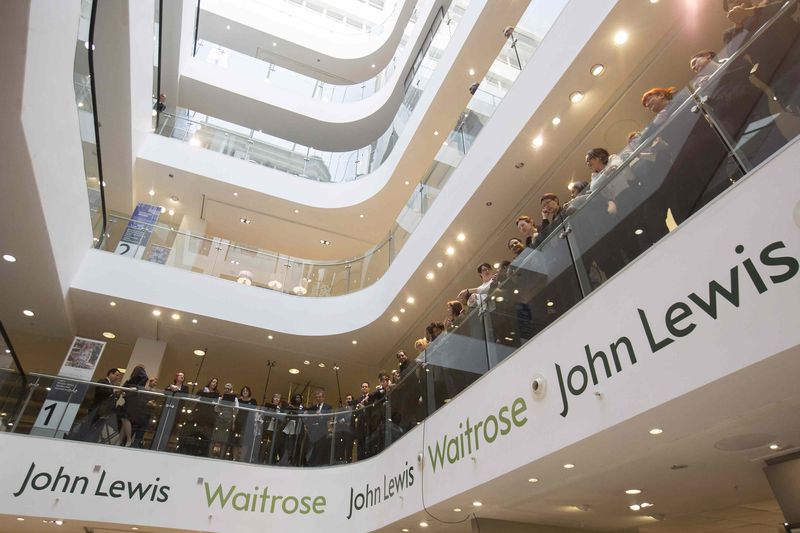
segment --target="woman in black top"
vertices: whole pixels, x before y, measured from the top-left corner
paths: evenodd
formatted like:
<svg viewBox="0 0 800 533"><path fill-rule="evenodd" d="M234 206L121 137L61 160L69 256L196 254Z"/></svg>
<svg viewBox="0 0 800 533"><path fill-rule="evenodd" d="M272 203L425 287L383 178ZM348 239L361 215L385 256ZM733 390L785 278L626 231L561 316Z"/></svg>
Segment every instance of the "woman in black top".
<svg viewBox="0 0 800 533"><path fill-rule="evenodd" d="M245 456L253 441L255 420L256 411L248 409L244 410L240 409L235 412L234 427L234 458L237 460L245 460ZM243 386L240 391L238 402L239 406L252 407L257 407L257 402L252 396L252 392L249 386Z"/></svg>
<svg viewBox="0 0 800 533"><path fill-rule="evenodd" d="M176 372L176 373L172 383L164 389L166 392L177 393L181 393L188 394L188 387L185 383L185 374L180 371Z"/></svg>

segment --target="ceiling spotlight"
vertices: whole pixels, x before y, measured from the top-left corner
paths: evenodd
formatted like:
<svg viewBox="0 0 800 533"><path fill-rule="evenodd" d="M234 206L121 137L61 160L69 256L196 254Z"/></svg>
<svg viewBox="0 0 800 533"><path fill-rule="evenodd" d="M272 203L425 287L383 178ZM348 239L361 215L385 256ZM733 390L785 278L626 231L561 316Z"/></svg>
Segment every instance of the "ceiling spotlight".
<svg viewBox="0 0 800 533"><path fill-rule="evenodd" d="M433 278L435 277L433 272L428 272L426 275L426 279L431 280L435 279Z"/></svg>
<svg viewBox="0 0 800 533"><path fill-rule="evenodd" d="M468 72L470 76L474 76L475 74L475 70L471 68L470 68Z"/></svg>
<svg viewBox="0 0 800 533"><path fill-rule="evenodd" d="M462 510L463 509L457 507L452 510L455 512L461 512Z"/></svg>
<svg viewBox="0 0 800 533"><path fill-rule="evenodd" d="M640 228L637 228L634 232L634 234L638 236L638 235L642 235L644 232L644 230Z"/></svg>
<svg viewBox="0 0 800 533"><path fill-rule="evenodd" d="M530 483L537 483L539 480L536 478L529 478L527 481Z"/></svg>
<svg viewBox="0 0 800 533"><path fill-rule="evenodd" d="M591 67L590 72L593 76L597 77L603 74L605 70L605 66L602 64L595 64L595 65Z"/></svg>
<svg viewBox="0 0 800 533"><path fill-rule="evenodd" d="M115 301L110 301L109 304L111 307L115 307L117 305Z"/></svg>
<svg viewBox="0 0 800 533"><path fill-rule="evenodd" d="M240 223L247 224L251 224L252 221L249 219L245 218L241 218L239 219Z"/></svg>
<svg viewBox="0 0 800 533"><path fill-rule="evenodd" d="M113 333L107 331L102 333L102 336L109 339L113 339L117 336Z"/></svg>
<svg viewBox="0 0 800 533"><path fill-rule="evenodd" d="M300 212L298 209L294 209L294 213L297 214Z"/></svg>
<svg viewBox="0 0 800 533"><path fill-rule="evenodd" d="M772 444L768 447L772 450L778 450L780 449L780 445L778 444Z"/></svg>
<svg viewBox="0 0 800 533"><path fill-rule="evenodd" d="M658 3L659 0L650 0L650 4L651 3L653 4Z"/></svg>
<svg viewBox="0 0 800 533"><path fill-rule="evenodd" d="M151 188L148 192L149 196L151 196L151 197L155 195L155 190Z"/></svg>
<svg viewBox="0 0 800 533"><path fill-rule="evenodd" d="M575 468L575 465L570 463L568 463L563 465L563 468L567 469L571 469Z"/></svg>
<svg viewBox="0 0 800 533"><path fill-rule="evenodd" d="M408 533L409 531L409 529L407 528L403 528L401 531L404 533Z"/></svg>
<svg viewBox="0 0 800 533"><path fill-rule="evenodd" d="M320 244L325 245L327 245L326 246L331 244L331 242L327 240L323 239L321 239L320 242Z"/></svg>
<svg viewBox="0 0 800 533"><path fill-rule="evenodd" d="M640 505L642 509L646 508L654 506L653 505L652 503L644 502Z"/></svg>
<svg viewBox="0 0 800 533"><path fill-rule="evenodd" d="M404 183L405 185L409 185L410 183L407 179Z"/></svg>
<svg viewBox="0 0 800 533"><path fill-rule="evenodd" d="M440 261L441 262L437 262L436 265L437 268L441 268L443 267L443 263Z"/></svg>
<svg viewBox="0 0 800 533"><path fill-rule="evenodd" d="M163 206L159 206L160 212L161 214L165 213L167 209Z"/></svg>
<svg viewBox="0 0 800 533"><path fill-rule="evenodd" d="M561 122L561 121L560 117L557 116L553 118L551 122L555 126L559 125Z"/></svg>
<svg viewBox="0 0 800 533"><path fill-rule="evenodd" d="M629 508L630 509L634 511L639 511L641 508L641 506L637 504L633 504L635 505L630 505Z"/></svg>
<svg viewBox="0 0 800 533"><path fill-rule="evenodd" d="M659 428L654 428L648 431L652 435L659 435L663 433L663 429Z"/></svg>
<svg viewBox="0 0 800 533"><path fill-rule="evenodd" d="M305 365L310 365L310 361L308 360L304 360L303 363Z"/></svg>
<svg viewBox="0 0 800 533"><path fill-rule="evenodd" d="M273 42L272 45L274 47L278 46L277 45L277 42Z"/></svg>
<svg viewBox="0 0 800 533"><path fill-rule="evenodd" d="M206 352L202 349L196 349L192 352L196 355L199 356L204 356Z"/></svg>
<svg viewBox="0 0 800 533"><path fill-rule="evenodd" d="M540 148L543 144L543 138L540 136L536 136L532 141L532 146L535 148Z"/></svg>
<svg viewBox="0 0 800 533"><path fill-rule="evenodd" d="M375 64L371 64L371 68L374 68L372 69L376 68L376 65Z"/></svg>
<svg viewBox="0 0 800 533"><path fill-rule="evenodd" d="M419 523L420 528L421 527L424 528L428 527L428 523L424 521L423 521Z"/></svg>
<svg viewBox="0 0 800 533"><path fill-rule="evenodd" d="M269 335L267 336L268 340L272 340L274 339L273 335Z"/></svg>
<svg viewBox="0 0 800 533"><path fill-rule="evenodd" d="M238 197L238 192L234 192L233 195L236 197Z"/></svg>
<svg viewBox="0 0 800 533"><path fill-rule="evenodd" d="M405 308L400 308L400 313L404 313L406 312Z"/></svg>
<svg viewBox="0 0 800 533"><path fill-rule="evenodd" d="M12 263L16 262L16 258L12 255L8 254L5 254L2 256L5 261Z"/></svg>
<svg viewBox="0 0 800 533"><path fill-rule="evenodd" d="M295 375L300 373L300 370L295 368L291 368L287 371L291 374Z"/></svg>
<svg viewBox="0 0 800 533"><path fill-rule="evenodd" d="M230 25L226 25L226 30L230 30L231 29Z"/></svg>
<svg viewBox="0 0 800 533"><path fill-rule="evenodd" d="M323 368L325 368L325 363L321 362L319 364L318 362L318 367Z"/></svg>
<svg viewBox="0 0 800 533"><path fill-rule="evenodd" d="M455 251L455 250L452 246L448 246L445 252L446 254L450 256L454 255Z"/></svg>
<svg viewBox="0 0 800 533"><path fill-rule="evenodd" d="M473 501L472 504L475 507L479 507L483 505L482 502L478 501Z"/></svg>
<svg viewBox="0 0 800 533"><path fill-rule="evenodd" d="M461 242L465 241L466 237L464 233L459 233L456 238L457 241Z"/></svg>
<svg viewBox="0 0 800 533"><path fill-rule="evenodd" d="M628 40L629 36L628 32L627 32L623 30L619 30L614 36L614 42L616 45L620 45L625 44Z"/></svg>
<svg viewBox="0 0 800 533"><path fill-rule="evenodd" d="M409 304L413 304L415 301L414 297L410 296L406 299L406 302Z"/></svg>
<svg viewBox="0 0 800 533"><path fill-rule="evenodd" d="M23 310L23 314L26 316L31 317L35 316L35 313L32 311L25 309L27 310Z"/></svg>
<svg viewBox="0 0 800 533"><path fill-rule="evenodd" d="M153 315L157 317L161 315L161 311L157 309L154 309L152 312Z"/></svg>
<svg viewBox="0 0 800 533"><path fill-rule="evenodd" d="M571 93L569 97L570 102L574 104L580 103L584 98L584 93L580 91L576 91L572 93Z"/></svg>
<svg viewBox="0 0 800 533"><path fill-rule="evenodd" d="M173 216L175 213L174 209L169 209L168 214L171 216Z"/></svg>
<svg viewBox="0 0 800 533"><path fill-rule="evenodd" d="M361 214L360 213L359 218L363 219L365 216L364 214Z"/></svg>
<svg viewBox="0 0 800 533"><path fill-rule="evenodd" d="M438 136L439 135L439 131L437 130L435 130L434 133L435 136Z"/></svg>
<svg viewBox="0 0 800 533"><path fill-rule="evenodd" d="M395 322L399 322L399 317L395 315L391 319L391 321L397 323Z"/></svg>
<svg viewBox="0 0 800 533"><path fill-rule="evenodd" d="M83 102L78 102L78 106L79 108L83 108L84 106ZM154 111L155 113L155 110Z"/></svg>
<svg viewBox="0 0 800 533"><path fill-rule="evenodd" d="M549 299L546 303L547 307L552 307L554 306L554 302L550 300Z"/></svg>
<svg viewBox="0 0 800 533"><path fill-rule="evenodd" d="M196 319L192 319L192 323L195 324L199 323L198 322L198 320Z"/></svg>
<svg viewBox="0 0 800 533"><path fill-rule="evenodd" d="M351 341L353 345L355 345L359 342L357 340L353 340Z"/></svg>
<svg viewBox="0 0 800 533"><path fill-rule="evenodd" d="M171 316L172 319L175 320L179 320L181 318L179 314L177 313L173 313Z"/></svg>
<svg viewBox="0 0 800 533"><path fill-rule="evenodd" d="M626 494L631 495L636 495L641 494L642 491L638 489L629 489L625 491Z"/></svg>

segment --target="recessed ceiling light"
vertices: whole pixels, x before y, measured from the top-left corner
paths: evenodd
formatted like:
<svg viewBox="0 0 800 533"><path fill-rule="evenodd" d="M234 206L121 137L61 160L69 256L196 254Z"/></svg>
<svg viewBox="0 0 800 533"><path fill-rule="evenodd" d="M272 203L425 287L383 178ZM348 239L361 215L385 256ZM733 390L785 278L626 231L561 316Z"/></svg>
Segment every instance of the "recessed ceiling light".
<svg viewBox="0 0 800 533"><path fill-rule="evenodd" d="M630 505L629 508L630 509L634 511L639 511L641 508L641 506L637 504L633 504L635 505Z"/></svg>
<svg viewBox="0 0 800 533"><path fill-rule="evenodd" d="M413 296L409 296L406 300L406 301L408 304L412 304L416 301L415 300Z"/></svg>
<svg viewBox="0 0 800 533"><path fill-rule="evenodd" d="M554 306L554 302L552 300L548 300L546 303L547 307L552 307Z"/></svg>
<svg viewBox="0 0 800 533"><path fill-rule="evenodd" d="M424 521L423 521L419 523L420 528L421 527L424 528L428 527L428 523Z"/></svg>
<svg viewBox="0 0 800 533"><path fill-rule="evenodd" d="M2 256L5 261L12 263L16 262L16 260L15 256L9 254L5 254Z"/></svg>
<svg viewBox="0 0 800 533"><path fill-rule="evenodd" d="M563 468L568 469L572 469L576 466L574 464L568 463L563 465Z"/></svg>
<svg viewBox="0 0 800 533"><path fill-rule="evenodd" d="M466 237L464 233L459 233L456 238L457 240L457 241L461 242L465 241Z"/></svg>
<svg viewBox="0 0 800 533"><path fill-rule="evenodd" d="M234 192L233 195L236 197L238 197L238 192Z"/></svg>
<svg viewBox="0 0 800 533"><path fill-rule="evenodd" d="M438 136L439 135L439 131L437 130L435 130L434 133L435 136Z"/></svg>
<svg viewBox="0 0 800 533"><path fill-rule="evenodd" d="M318 367L323 368L327 367L326 366L325 363L321 362L319 364L318 362Z"/></svg>
<svg viewBox="0 0 800 533"><path fill-rule="evenodd" d="M303 363L305 365L310 365L310 361L308 360L304 360Z"/></svg>
<svg viewBox="0 0 800 533"><path fill-rule="evenodd" d="M561 122L561 121L560 117L557 116L553 118L551 122L555 126L559 125Z"/></svg>
<svg viewBox="0 0 800 533"><path fill-rule="evenodd" d="M155 195L155 190L151 188L148 192L148 193L151 197Z"/></svg>
<svg viewBox="0 0 800 533"><path fill-rule="evenodd" d="M102 333L102 336L109 339L113 339L117 337L116 336L114 333L106 331Z"/></svg>
<svg viewBox="0 0 800 533"><path fill-rule="evenodd" d="M297 214L300 212L298 209L294 209L294 213Z"/></svg>
<svg viewBox="0 0 800 533"><path fill-rule="evenodd" d="M196 319L192 319L192 323L195 324L199 323L198 322L198 320Z"/></svg>
<svg viewBox="0 0 800 533"><path fill-rule="evenodd" d="M355 345L359 342L356 340L352 340L352 344Z"/></svg>
<svg viewBox="0 0 800 533"><path fill-rule="evenodd" d="M473 501L472 504L473 506L478 507L482 506L483 505L482 502L478 501Z"/></svg>
<svg viewBox="0 0 800 533"><path fill-rule="evenodd" d="M175 320L179 320L181 318L180 314L176 313L173 313L171 316L172 319Z"/></svg>
<svg viewBox="0 0 800 533"><path fill-rule="evenodd" d="M629 37L628 31L620 30L614 35L614 43L617 45L621 45L627 42Z"/></svg>
<svg viewBox="0 0 800 533"><path fill-rule="evenodd" d="M54 523L59 526L63 524L63 520L55 520Z"/></svg>
<svg viewBox="0 0 800 533"><path fill-rule="evenodd" d="M475 70L471 68L470 67L469 71L468 71L470 76L474 76L475 74Z"/></svg>
<svg viewBox="0 0 800 533"><path fill-rule="evenodd" d="M84 106L83 102L78 102L78 106L79 108L83 108Z"/></svg>
<svg viewBox="0 0 800 533"><path fill-rule="evenodd" d="M157 309L154 309L152 312L153 315L157 317L161 315L161 311Z"/></svg>
<svg viewBox="0 0 800 533"><path fill-rule="evenodd" d="M463 509L457 507L452 510L455 512L461 512L462 510Z"/></svg>
<svg viewBox="0 0 800 533"><path fill-rule="evenodd" d="M399 317L395 315L391 319L391 321L397 323L395 322L399 322Z"/></svg>
<svg viewBox="0 0 800 533"><path fill-rule="evenodd" d="M539 480L536 478L529 478L527 481L530 483L537 483Z"/></svg>
<svg viewBox="0 0 800 533"><path fill-rule="evenodd" d="M650 0L650 3L653 4L658 3L659 0Z"/></svg>
<svg viewBox="0 0 800 533"><path fill-rule="evenodd" d="M138 527L135 527L135 526L131 528L132 530L137 531L138 531Z"/></svg>
<svg viewBox="0 0 800 533"><path fill-rule="evenodd" d="M653 428L648 432L652 435L659 435L663 433L663 429L659 428Z"/></svg>
<svg viewBox="0 0 800 533"><path fill-rule="evenodd" d="M644 232L644 230L640 228L637 228L634 232L634 234L638 236L638 235L642 235Z"/></svg>
<svg viewBox="0 0 800 533"><path fill-rule="evenodd" d="M405 533L408 533L409 531L409 529L407 528L403 528L401 531Z"/></svg>
<svg viewBox="0 0 800 533"><path fill-rule="evenodd" d="M196 355L199 356L204 356L206 352L202 349L196 349L192 352Z"/></svg>
<svg viewBox="0 0 800 533"><path fill-rule="evenodd" d="M23 310L23 314L26 316L31 317L35 316L35 314L33 311L29 310L25 309L27 310Z"/></svg>
<svg viewBox="0 0 800 533"><path fill-rule="evenodd" d="M273 42L272 45L273 47L277 46L277 42Z"/></svg>
<svg viewBox="0 0 800 533"><path fill-rule="evenodd" d="M572 93L571 93L569 97L570 102L574 104L580 103L584 98L584 93L580 91L576 91Z"/></svg>
<svg viewBox="0 0 800 533"><path fill-rule="evenodd" d="M299 374L300 372L300 370L295 368L290 368L288 371L289 373L294 375L295 374Z"/></svg>
<svg viewBox="0 0 800 533"><path fill-rule="evenodd" d="M532 141L532 146L535 148L540 148L543 144L543 139L541 135L535 137Z"/></svg>
<svg viewBox="0 0 800 533"><path fill-rule="evenodd" d="M400 308L400 313L404 313L406 312L405 308Z"/></svg>
<svg viewBox="0 0 800 533"><path fill-rule="evenodd" d="M455 250L452 246L448 246L450 247L447 247L445 252L447 256L448 255L454 255L455 251Z"/></svg>
<svg viewBox="0 0 800 533"><path fill-rule="evenodd" d="M441 262L437 262L436 265L437 268L442 268L443 266L443 262L439 261Z"/></svg>
<svg viewBox="0 0 800 533"><path fill-rule="evenodd" d="M426 279L431 280L433 280L435 276L433 272L428 272L426 275Z"/></svg>
<svg viewBox="0 0 800 533"><path fill-rule="evenodd" d="M364 214L360 214L359 217L359 218L363 218L362 219L366 216Z"/></svg>
<svg viewBox="0 0 800 533"><path fill-rule="evenodd" d="M629 489L625 491L626 494L631 495L637 495L641 493L642 491L638 489Z"/></svg>
<svg viewBox="0 0 800 533"><path fill-rule="evenodd" d="M778 444L772 444L768 447L772 450L776 450L780 449L780 445Z"/></svg>
<svg viewBox="0 0 800 533"><path fill-rule="evenodd" d="M410 183L407 179L404 183L405 185L409 185Z"/></svg>
<svg viewBox="0 0 800 533"><path fill-rule="evenodd" d="M226 30L230 30L231 26L230 25L226 25Z"/></svg>
<svg viewBox="0 0 800 533"><path fill-rule="evenodd" d="M174 209L169 209L168 213L170 216L174 216L175 212Z"/></svg>
<svg viewBox="0 0 800 533"><path fill-rule="evenodd" d="M646 502L644 502L641 504L641 508L645 508L652 507L654 504Z"/></svg>
<svg viewBox="0 0 800 533"><path fill-rule="evenodd" d="M163 206L159 206L160 212L161 214L165 213L167 209Z"/></svg>
<svg viewBox="0 0 800 533"><path fill-rule="evenodd" d="M273 335L268 335L268 340L272 340L274 339Z"/></svg>
<svg viewBox="0 0 800 533"><path fill-rule="evenodd" d="M331 244L331 242L327 240L323 239L321 239L320 242L320 244L325 245L327 245L326 246Z"/></svg>
<svg viewBox="0 0 800 533"><path fill-rule="evenodd" d="M603 74L605 70L605 66L602 64L595 64L595 65L591 67L590 72L593 76L597 77Z"/></svg>
<svg viewBox="0 0 800 533"><path fill-rule="evenodd" d="M179 202L179 197L175 195L172 195L169 200L175 203Z"/></svg>
<svg viewBox="0 0 800 533"><path fill-rule="evenodd" d="M23 521L26 519L22 517L17 517L17 521Z"/></svg>

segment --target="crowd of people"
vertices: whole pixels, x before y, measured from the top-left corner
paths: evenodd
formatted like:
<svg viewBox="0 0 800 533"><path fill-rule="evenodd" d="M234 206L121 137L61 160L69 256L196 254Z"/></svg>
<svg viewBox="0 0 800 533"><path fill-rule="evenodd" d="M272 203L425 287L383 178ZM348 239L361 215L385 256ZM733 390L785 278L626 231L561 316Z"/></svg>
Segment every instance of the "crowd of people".
<svg viewBox="0 0 800 533"><path fill-rule="evenodd" d="M347 394L336 409L327 402L324 389L313 390L313 400L305 405L302 392L294 391L287 402L278 392L259 406L248 385L235 392L234 385L211 377L192 400L183 400L190 392L181 371L163 391L182 406L174 410L172 431L164 446L186 453L252 462L301 466L348 462L376 454L389 440L423 420L429 407L426 392L432 390L445 402L465 386L449 373L435 375L436 387L428 387L429 355L442 337L463 325L472 308L476 317L496 306L490 295L519 276L520 264L543 253L543 245L568 216L582 216L591 221L576 239L582 249L585 278L595 287L718 193L715 187L726 187L741 175L703 117L682 123L675 116L678 108L702 89L718 96L715 110L728 132L739 132L768 94L770 107L778 103L778 112L797 117L800 57L796 19L786 17L787 28L778 27L776 40L748 49L748 65L761 59L754 67L714 75L747 40L783 6L784 2L756 4L748 0L725 0L725 11L733 25L724 35L725 48L719 53L703 49L689 58L689 69L696 75L683 95L671 87L654 87L641 95L641 105L653 114L652 121L640 131L631 132L618 153L600 146L586 152L587 178L570 184L570 199L564 202L554 193L541 194L539 217L521 213L514 221L518 235L507 239L508 257L493 264L485 262L478 265L476 286L463 288L446 304L442 321L432 321L413 346L419 355L411 359L403 349L396 353L397 368L379 373L377 386L363 380L358 395ZM121 389L96 386L91 412L73 437L131 446L163 446L145 438L164 417L153 414L163 407L163 396L146 394L159 386L139 364ZM532 336L540 323L524 301L507 313L519 332L519 343ZM98 383L119 386L125 371L114 368ZM604 232L620 227L624 228L612 243L602 242ZM677 124L683 139L672 136L665 126L669 120ZM800 127L781 132L792 137L800 133ZM781 56L782 61L769 61L772 52ZM630 236L644 234L644 241ZM535 275L548 274L543 267ZM555 306L548 297L546 307ZM567 281L576 283L574 274Z"/></svg>

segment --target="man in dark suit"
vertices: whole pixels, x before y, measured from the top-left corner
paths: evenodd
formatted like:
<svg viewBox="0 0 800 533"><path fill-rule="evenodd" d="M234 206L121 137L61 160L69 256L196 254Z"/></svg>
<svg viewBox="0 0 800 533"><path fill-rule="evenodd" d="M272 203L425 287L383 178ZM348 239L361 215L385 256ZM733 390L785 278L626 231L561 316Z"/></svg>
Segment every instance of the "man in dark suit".
<svg viewBox="0 0 800 533"><path fill-rule="evenodd" d="M325 402L325 391L319 388L314 395L314 405L307 412L307 434L308 443L307 464L311 466L325 465L330 463L330 451L332 443L331 438L332 425L334 422L333 416L322 416L325 414L330 413L334 410L331 405Z"/></svg>
<svg viewBox="0 0 800 533"><path fill-rule="evenodd" d="M97 410L99 416L106 414L112 410L114 404L111 398L115 395L113 388L101 386L95 387L92 408ZM110 385L119 386L123 376L124 371L118 368L112 368L107 373L105 377L96 382L103 385Z"/></svg>

